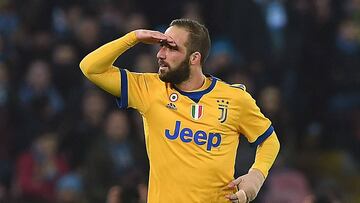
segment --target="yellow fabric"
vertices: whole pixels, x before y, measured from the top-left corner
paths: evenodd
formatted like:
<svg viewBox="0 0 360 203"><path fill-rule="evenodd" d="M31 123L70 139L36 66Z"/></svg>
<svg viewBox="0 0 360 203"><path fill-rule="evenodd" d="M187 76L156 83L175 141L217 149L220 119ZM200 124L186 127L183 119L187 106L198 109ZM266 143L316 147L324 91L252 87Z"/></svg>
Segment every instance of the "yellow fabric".
<svg viewBox="0 0 360 203"><path fill-rule="evenodd" d="M80 63L80 67L84 75L91 81L106 91L110 93L115 96L120 96L120 78L119 69L112 65L116 59L118 57L128 49L135 45L137 42L135 32L131 32L123 37L106 44L97 49L86 56Z"/></svg>
<svg viewBox="0 0 360 203"><path fill-rule="evenodd" d="M181 203L210 202L222 203L229 202L224 195L235 192L228 189L227 184L233 180L235 160L240 134L245 136L250 142L254 142L271 126L271 122L261 113L254 100L243 88L234 87L209 76L200 90L189 93L201 95L201 99L196 103L186 93L179 91L170 84L162 82L156 73L135 73L125 70L120 71L111 65L119 55L137 43L135 33L130 33L125 36L103 46L86 56L81 63L81 69L88 78L103 89L118 97L129 107L137 109L143 117L146 145L150 166L148 203ZM120 84L124 85L120 89ZM123 92L119 91L123 87Z"/></svg>
<svg viewBox="0 0 360 203"><path fill-rule="evenodd" d="M265 178L267 177L269 169L270 169L274 162L280 149L280 144L278 140L275 132L273 132L263 143L259 145L256 152L255 161L252 167L253 168L259 169L263 174Z"/></svg>
<svg viewBox="0 0 360 203"><path fill-rule="evenodd" d="M198 103L203 106L203 114L197 121L191 116L191 107L195 102L160 80L157 74L143 74L126 71L126 75L128 83L128 101L129 107L135 108L142 114L145 125L145 136L148 155L150 163L149 196L148 202L228 202L223 196L232 192L225 187L233 178L236 152L239 140L239 134L243 134L253 143L270 125L270 121L264 117L249 94L241 89L232 87L218 80L213 90L203 96ZM227 118L222 124L219 120L223 111L219 110L220 105L225 105L227 110ZM178 98L175 102L171 102L170 97L175 93ZM166 108L169 103L173 103L176 109ZM221 140L213 135L218 134ZM215 78L208 78L209 82Z"/></svg>

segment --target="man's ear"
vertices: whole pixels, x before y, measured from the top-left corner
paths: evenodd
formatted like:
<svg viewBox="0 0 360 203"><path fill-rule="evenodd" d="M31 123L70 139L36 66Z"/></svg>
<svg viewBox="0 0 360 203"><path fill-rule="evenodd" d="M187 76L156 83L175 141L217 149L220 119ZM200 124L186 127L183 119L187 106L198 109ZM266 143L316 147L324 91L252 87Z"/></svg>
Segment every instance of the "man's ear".
<svg viewBox="0 0 360 203"><path fill-rule="evenodd" d="M196 65L201 63L201 53L199 52L195 52L191 54L189 60L189 61L191 65Z"/></svg>

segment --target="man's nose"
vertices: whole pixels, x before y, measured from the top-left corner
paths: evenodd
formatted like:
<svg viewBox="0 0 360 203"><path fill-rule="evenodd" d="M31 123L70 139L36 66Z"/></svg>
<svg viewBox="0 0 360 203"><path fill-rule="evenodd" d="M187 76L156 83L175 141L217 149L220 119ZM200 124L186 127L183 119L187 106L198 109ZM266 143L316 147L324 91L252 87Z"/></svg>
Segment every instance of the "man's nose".
<svg viewBox="0 0 360 203"><path fill-rule="evenodd" d="M158 52L157 54L157 58L160 59L165 59L166 58L165 47L161 47Z"/></svg>

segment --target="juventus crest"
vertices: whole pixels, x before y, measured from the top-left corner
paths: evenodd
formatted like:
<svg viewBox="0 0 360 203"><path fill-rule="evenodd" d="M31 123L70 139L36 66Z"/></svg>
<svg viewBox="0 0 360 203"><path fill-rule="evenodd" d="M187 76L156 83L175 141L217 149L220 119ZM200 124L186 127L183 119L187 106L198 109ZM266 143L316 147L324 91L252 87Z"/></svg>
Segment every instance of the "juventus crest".
<svg viewBox="0 0 360 203"><path fill-rule="evenodd" d="M228 107L229 102L227 101L221 100L217 100L218 106L219 111L220 109L220 115L218 119L221 123L224 123L226 120L227 119Z"/></svg>

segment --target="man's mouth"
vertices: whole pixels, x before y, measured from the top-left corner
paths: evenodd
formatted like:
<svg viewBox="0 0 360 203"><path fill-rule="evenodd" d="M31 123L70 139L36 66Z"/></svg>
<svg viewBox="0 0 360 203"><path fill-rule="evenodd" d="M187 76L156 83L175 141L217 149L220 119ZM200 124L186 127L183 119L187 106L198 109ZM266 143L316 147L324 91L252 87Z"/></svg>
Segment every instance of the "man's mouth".
<svg viewBox="0 0 360 203"><path fill-rule="evenodd" d="M161 74L165 74L168 69L168 67L166 66L160 66L159 69L159 73Z"/></svg>
<svg viewBox="0 0 360 203"><path fill-rule="evenodd" d="M162 61L160 61L158 62L159 66L159 70L163 72L164 71L168 69L169 69L169 67L167 63Z"/></svg>

